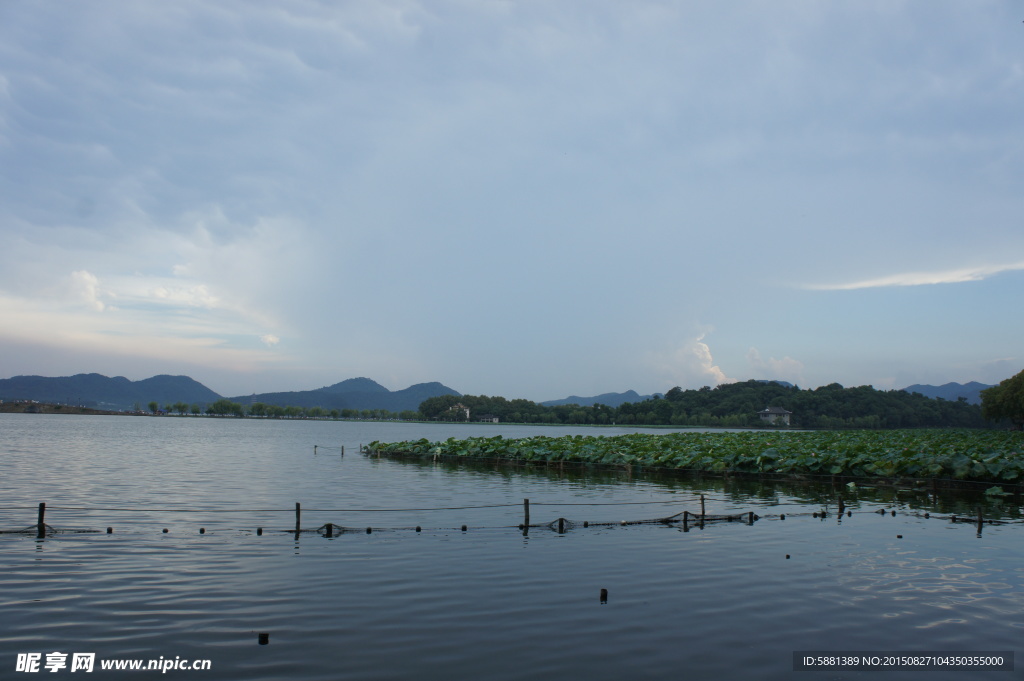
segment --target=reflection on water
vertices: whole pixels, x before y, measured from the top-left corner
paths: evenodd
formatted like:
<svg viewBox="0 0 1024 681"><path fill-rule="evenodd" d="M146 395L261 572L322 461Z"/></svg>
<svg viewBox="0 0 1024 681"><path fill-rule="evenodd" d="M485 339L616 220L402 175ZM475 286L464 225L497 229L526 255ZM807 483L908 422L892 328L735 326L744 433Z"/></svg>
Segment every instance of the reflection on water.
<svg viewBox="0 0 1024 681"><path fill-rule="evenodd" d="M199 658L213 661L209 679L525 679L804 678L791 670L793 650L1015 650L1024 624L1020 507L1010 498L994 500L952 494L732 478L647 476L617 471L387 461L356 455L360 443L480 432L423 425L98 417L14 417L0 417L3 431L0 530L32 524L39 501L47 502L47 522L60 527L113 528L113 534L0 535L0 668L12 672L18 652L95 652L98 658ZM709 514L755 511L761 520L700 525L621 525L617 522L698 510L702 494ZM560 518L606 524L520 531L524 499L531 499L531 523L546 523ZM971 516L981 503L987 515L1014 522L978 528L922 514ZM312 532L293 535L295 502L301 502L304 530L332 523L356 530L328 538ZM963 679L964 672L933 671L928 679ZM852 515L835 514L839 490ZM1004 672L971 674L971 678L1008 678ZM336 453L312 453L314 445L339 447ZM808 678L853 678L852 674L811 674ZM268 646L256 641L260 632L270 633Z"/></svg>
<svg viewBox="0 0 1024 681"><path fill-rule="evenodd" d="M753 501L757 506L810 505L835 509L838 499L842 499L845 507L855 511L863 507L897 509L901 512L913 512L957 517L968 523L976 517L979 507L987 520L1022 520L1021 500L1013 495L999 496L987 495L981 490L933 489L927 486L903 487L866 481L850 484L835 484L811 480L772 478L738 475L728 476L666 471L640 471L630 468L579 465L457 461L448 460L426 463L416 459L394 459L396 463L412 466L440 467L452 471L471 471L505 477L518 476L536 476L542 479L568 481L586 484L612 484L655 483L662 489L699 494L715 494L738 505L750 505Z"/></svg>

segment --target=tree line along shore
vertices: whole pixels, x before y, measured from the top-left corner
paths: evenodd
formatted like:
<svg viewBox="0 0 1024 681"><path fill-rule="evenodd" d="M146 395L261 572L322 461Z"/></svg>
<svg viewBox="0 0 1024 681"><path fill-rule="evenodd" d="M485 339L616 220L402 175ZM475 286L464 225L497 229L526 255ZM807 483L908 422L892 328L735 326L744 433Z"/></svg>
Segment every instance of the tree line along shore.
<svg viewBox="0 0 1024 681"><path fill-rule="evenodd" d="M877 390L869 385L847 388L835 383L814 389L752 381L686 390L676 387L662 395L618 406L573 404L550 406L523 399L507 399L499 396L445 395L425 399L416 411L391 412L385 409L331 409L256 403L246 405L223 398L209 404L185 403L136 405L130 413L157 415L201 415L281 419L290 418L522 423L535 424L760 428L767 426L814 429L999 428L1024 426L1024 371L983 392L980 406L962 399L947 400L899 390ZM85 413L120 413L65 405L41 405L32 401L3 401L0 412ZM764 420L766 407L787 413L786 422Z"/></svg>

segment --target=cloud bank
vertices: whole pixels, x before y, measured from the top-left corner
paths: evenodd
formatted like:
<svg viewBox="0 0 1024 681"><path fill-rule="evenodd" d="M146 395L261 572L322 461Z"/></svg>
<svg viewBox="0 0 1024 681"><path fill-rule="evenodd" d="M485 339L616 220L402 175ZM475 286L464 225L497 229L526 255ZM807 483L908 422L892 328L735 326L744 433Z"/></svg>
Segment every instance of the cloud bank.
<svg viewBox="0 0 1024 681"><path fill-rule="evenodd" d="M643 393L787 371L808 384L919 380L931 371L962 381L994 358L1015 357L1022 329L1019 316L992 312L1017 306L1022 266L1005 254L1023 252L1024 72L1017 8L1005 3L735 2L728 6L664 1L559 3L386 0L371 3L243 2L149 4L102 0L87 4L6 3L0 28L0 374L190 373L223 394L298 389L365 374L396 388L438 379L463 392L544 398L635 389ZM838 290L887 291L885 301L821 294ZM696 328L714 328L714 358ZM976 280L978 287L935 287L922 284Z"/></svg>

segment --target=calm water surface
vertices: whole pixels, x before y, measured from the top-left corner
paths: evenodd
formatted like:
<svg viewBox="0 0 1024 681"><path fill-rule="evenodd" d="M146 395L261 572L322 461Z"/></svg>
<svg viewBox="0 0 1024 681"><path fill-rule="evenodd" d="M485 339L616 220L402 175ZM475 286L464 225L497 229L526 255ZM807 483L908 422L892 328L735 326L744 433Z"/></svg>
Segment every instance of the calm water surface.
<svg viewBox="0 0 1024 681"><path fill-rule="evenodd" d="M33 678L15 671L18 653L96 653L95 678L325 679L904 679L1024 679L1019 642L1024 635L1024 546L1019 507L1004 499L985 511L1011 522L978 528L920 515L970 510L979 500L883 490L844 491L853 516L814 519L810 514L833 502L832 490L739 481L645 478L619 473L581 473L386 461L359 455L360 443L428 437L634 432L609 429L167 418L0 415L0 531L34 525L38 502L47 503L47 524L62 530L100 530L47 536L0 534L0 678ZM866 651L1017 651L1018 672L793 672L792 654L801 650ZM695 526L617 523L698 510L702 493L709 513L756 512L758 522ZM132 672L99 670L100 659L210 659L209 671ZM575 523L563 534L540 527L520 533L524 497L531 500L531 522L547 523L563 517ZM330 522L347 530L332 539L312 531L294 535L296 501L302 505L301 526L310 531ZM260 632L269 633L269 645L257 645Z"/></svg>

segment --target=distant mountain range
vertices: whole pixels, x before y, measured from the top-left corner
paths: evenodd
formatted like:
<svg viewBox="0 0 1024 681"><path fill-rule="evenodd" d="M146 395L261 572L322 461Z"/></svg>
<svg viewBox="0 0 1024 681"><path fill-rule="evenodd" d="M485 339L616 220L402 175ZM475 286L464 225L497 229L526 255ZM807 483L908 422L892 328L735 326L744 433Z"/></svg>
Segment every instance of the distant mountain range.
<svg viewBox="0 0 1024 681"><path fill-rule="evenodd" d="M980 392L993 386L973 381L965 384L952 382L939 386L923 384L917 384L906 387L904 391L911 393L918 393L931 398L940 398L951 401L955 401L962 396L971 404L981 404Z"/></svg>
<svg viewBox="0 0 1024 681"><path fill-rule="evenodd" d="M135 382L121 376L112 378L93 373L62 377L20 376L0 380L0 400L23 399L54 403L71 404L110 410L130 410L138 406L145 409L149 402L155 401L162 405L182 402L205 406L223 397L188 376L159 375ZM462 394L438 382L421 383L394 392L366 377L349 379L314 390L255 394L227 398L247 405L253 402L283 406L313 407L318 406L327 409L385 409L395 412L418 409L420 403L431 397ZM992 386L976 382L961 384L952 382L940 386L916 384L903 389L907 392L954 401L961 397L973 404L980 404L980 391ZM617 408L627 402L641 402L652 397L629 390L621 393L606 393L591 397L572 396L540 403L545 406L572 404L591 406L598 403ZM775 382L787 387L793 386L785 381L761 381Z"/></svg>
<svg viewBox="0 0 1024 681"><path fill-rule="evenodd" d="M416 384L402 390L391 391L368 378L354 378L314 390L291 392L266 393L228 398L233 401L248 404L252 402L259 402L270 405L306 407L321 407L325 409L351 409L368 410L383 409L395 412L409 410L413 411L418 410L420 403L429 398L444 395L460 396L460 393L438 382Z"/></svg>
<svg viewBox="0 0 1024 681"><path fill-rule="evenodd" d="M611 407L618 407L625 403L641 402L645 400L650 399L653 395L640 395L632 390L621 393L606 393L592 397L586 397L572 396L562 399L546 401L539 403L544 406L558 406L570 404L574 404L582 406L592 406L596 404L601 404Z"/></svg>
<svg viewBox="0 0 1024 681"><path fill-rule="evenodd" d="M780 385L784 387L791 388L795 385L787 381L780 380L774 379L756 379L756 382L765 384L770 383L774 383Z"/></svg>
<svg viewBox="0 0 1024 681"><path fill-rule="evenodd" d="M162 406L181 402L204 407L224 397L189 377L161 375L134 382L124 377L109 377L94 373L62 377L20 376L0 380L0 400L33 400L41 402L78 405L100 409L119 410L145 409L152 400ZM233 397L227 399L247 405L253 402L282 406L321 407L328 409L386 409L390 411L417 410L420 403L430 397L459 393L437 382L417 384L403 390L391 391L368 378L353 378L330 386L308 391L269 393Z"/></svg>
<svg viewBox="0 0 1024 681"><path fill-rule="evenodd" d="M35 400L40 402L68 404L111 410L130 410L138 406L144 409L149 402L155 401L162 405L178 402L206 404L216 401L221 396L200 383L186 376L159 375L144 380L132 381L124 377L109 377L94 373L62 377L18 376L8 379L0 379L0 399L11 400L18 399Z"/></svg>

